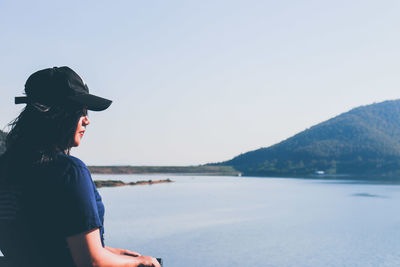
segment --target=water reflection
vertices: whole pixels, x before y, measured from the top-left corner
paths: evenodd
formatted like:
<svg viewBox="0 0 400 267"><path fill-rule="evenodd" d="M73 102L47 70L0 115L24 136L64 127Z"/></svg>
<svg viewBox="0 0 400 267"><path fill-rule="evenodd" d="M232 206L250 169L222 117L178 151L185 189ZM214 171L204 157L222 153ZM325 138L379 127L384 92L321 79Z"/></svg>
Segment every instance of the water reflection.
<svg viewBox="0 0 400 267"><path fill-rule="evenodd" d="M352 194L352 196L359 197L365 197L380 198L389 198L386 196L379 195L367 193L354 193L356 194Z"/></svg>

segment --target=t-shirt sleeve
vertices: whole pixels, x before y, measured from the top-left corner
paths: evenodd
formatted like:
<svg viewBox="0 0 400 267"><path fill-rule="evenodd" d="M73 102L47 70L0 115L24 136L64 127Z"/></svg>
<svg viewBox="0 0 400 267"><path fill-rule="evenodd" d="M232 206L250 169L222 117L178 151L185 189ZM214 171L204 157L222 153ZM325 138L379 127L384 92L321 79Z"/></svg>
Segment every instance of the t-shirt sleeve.
<svg viewBox="0 0 400 267"><path fill-rule="evenodd" d="M63 209L59 211L61 216L62 230L65 237L85 232L93 229L102 227L102 223L99 214L96 203L96 199L94 189L95 188L89 171L86 166L82 166L73 164L65 174L64 184L61 195L62 197Z"/></svg>

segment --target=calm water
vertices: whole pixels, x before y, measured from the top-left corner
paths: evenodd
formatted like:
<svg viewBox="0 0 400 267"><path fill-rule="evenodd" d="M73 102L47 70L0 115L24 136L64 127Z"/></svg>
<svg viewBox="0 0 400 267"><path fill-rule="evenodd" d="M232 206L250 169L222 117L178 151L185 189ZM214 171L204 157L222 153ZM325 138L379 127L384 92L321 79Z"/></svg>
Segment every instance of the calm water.
<svg viewBox="0 0 400 267"><path fill-rule="evenodd" d="M164 175L94 175L94 179L119 179L127 181L172 178L176 183L110 188L103 188L99 190L106 206L105 235L107 245L135 250L144 254L162 257L166 267L281 266L400 266L400 185L395 185L355 182L296 179L219 177Z"/></svg>

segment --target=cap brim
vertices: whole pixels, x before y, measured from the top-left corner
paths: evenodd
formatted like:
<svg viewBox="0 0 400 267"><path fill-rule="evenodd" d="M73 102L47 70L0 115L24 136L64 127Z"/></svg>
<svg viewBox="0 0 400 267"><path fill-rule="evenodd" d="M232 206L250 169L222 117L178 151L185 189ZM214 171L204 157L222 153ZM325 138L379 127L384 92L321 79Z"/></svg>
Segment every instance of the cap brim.
<svg viewBox="0 0 400 267"><path fill-rule="evenodd" d="M74 102L81 104L89 110L96 111L101 111L106 109L111 105L112 101L104 98L89 94L83 94L74 96L67 97Z"/></svg>

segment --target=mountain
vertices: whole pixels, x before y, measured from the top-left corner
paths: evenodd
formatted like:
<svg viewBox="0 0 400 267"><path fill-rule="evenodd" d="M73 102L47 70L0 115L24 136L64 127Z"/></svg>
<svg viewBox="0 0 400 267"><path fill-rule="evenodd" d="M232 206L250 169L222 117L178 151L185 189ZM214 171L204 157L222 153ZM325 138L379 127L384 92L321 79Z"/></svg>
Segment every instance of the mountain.
<svg viewBox="0 0 400 267"><path fill-rule="evenodd" d="M5 143L6 133L0 130L0 156L3 152L4 154L5 148Z"/></svg>
<svg viewBox="0 0 400 267"><path fill-rule="evenodd" d="M400 100L392 100L355 108L345 113L316 125L285 140L270 147L262 148L242 154L230 160L210 165L224 165L231 166L245 175L270 176L302 176L312 174L316 171L321 170L328 174L387 175L400 174Z"/></svg>

